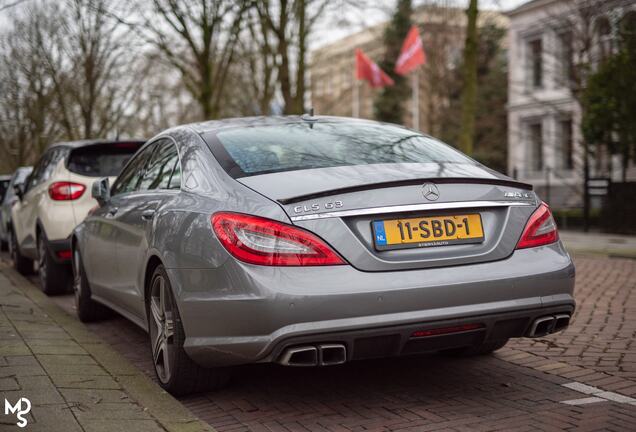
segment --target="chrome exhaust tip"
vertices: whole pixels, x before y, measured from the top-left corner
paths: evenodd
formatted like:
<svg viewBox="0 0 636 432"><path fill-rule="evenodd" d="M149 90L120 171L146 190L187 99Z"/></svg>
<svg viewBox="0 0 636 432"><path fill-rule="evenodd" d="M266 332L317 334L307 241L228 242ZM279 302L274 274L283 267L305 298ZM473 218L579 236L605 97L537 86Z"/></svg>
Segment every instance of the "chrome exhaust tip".
<svg viewBox="0 0 636 432"><path fill-rule="evenodd" d="M554 328L552 332L556 332L561 331L568 327L571 318L569 314L559 314L555 315L555 321Z"/></svg>
<svg viewBox="0 0 636 432"><path fill-rule="evenodd" d="M287 348L283 353L278 362L280 364L286 366L305 367L318 366L318 349L313 346L302 346L300 347Z"/></svg>
<svg viewBox="0 0 636 432"><path fill-rule="evenodd" d="M528 333L528 337L534 338L541 337L553 332L555 321L555 316L544 316L536 319L533 323Z"/></svg>
<svg viewBox="0 0 636 432"><path fill-rule="evenodd" d="M344 345L340 344L323 344L318 346L319 352L319 362L320 366L329 366L341 364L345 363L347 359L346 354L346 349Z"/></svg>

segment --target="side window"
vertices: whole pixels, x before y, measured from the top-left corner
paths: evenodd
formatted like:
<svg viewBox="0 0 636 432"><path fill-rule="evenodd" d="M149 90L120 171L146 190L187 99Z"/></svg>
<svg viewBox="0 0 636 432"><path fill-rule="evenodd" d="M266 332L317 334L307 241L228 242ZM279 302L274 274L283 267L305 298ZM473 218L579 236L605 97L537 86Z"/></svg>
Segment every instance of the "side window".
<svg viewBox="0 0 636 432"><path fill-rule="evenodd" d="M169 189L175 166L178 161L178 154L175 145L169 139L164 139L157 142L157 147L148 165L140 185L140 190Z"/></svg>
<svg viewBox="0 0 636 432"><path fill-rule="evenodd" d="M135 155L133 157L128 165L124 169L115 182L111 190L111 194L112 196L137 190L138 185L143 175L146 164L156 146L152 143Z"/></svg>
<svg viewBox="0 0 636 432"><path fill-rule="evenodd" d="M43 174L47 165L50 161L52 152L47 150L41 157L28 180L27 190L30 190L39 184L43 181Z"/></svg>
<svg viewBox="0 0 636 432"><path fill-rule="evenodd" d="M40 181L43 182L49 180L53 174L55 169L61 160L65 158L68 153L68 148L64 147L57 147L52 150L51 155L47 163L43 168L42 176Z"/></svg>

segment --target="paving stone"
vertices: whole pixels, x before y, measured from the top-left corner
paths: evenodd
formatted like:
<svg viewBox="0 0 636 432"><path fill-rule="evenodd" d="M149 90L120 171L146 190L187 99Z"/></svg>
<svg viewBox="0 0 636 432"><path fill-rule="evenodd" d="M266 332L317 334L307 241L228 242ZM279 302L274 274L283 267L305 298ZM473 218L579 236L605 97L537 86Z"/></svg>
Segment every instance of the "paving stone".
<svg viewBox="0 0 636 432"><path fill-rule="evenodd" d="M99 389L120 389L121 387L110 375L85 375L63 374L58 375L50 375L53 382L58 388L76 388Z"/></svg>

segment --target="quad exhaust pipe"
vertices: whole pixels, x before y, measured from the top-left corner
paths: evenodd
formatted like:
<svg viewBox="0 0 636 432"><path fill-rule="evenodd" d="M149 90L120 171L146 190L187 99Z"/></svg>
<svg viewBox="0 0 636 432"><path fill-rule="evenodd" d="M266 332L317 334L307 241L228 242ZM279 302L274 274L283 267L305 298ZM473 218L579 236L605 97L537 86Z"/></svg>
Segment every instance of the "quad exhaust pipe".
<svg viewBox="0 0 636 432"><path fill-rule="evenodd" d="M569 325L570 315L564 313L562 314L551 315L538 318L534 321L527 335L529 337L533 338L540 337L563 330Z"/></svg>
<svg viewBox="0 0 636 432"><path fill-rule="evenodd" d="M314 366L330 366L345 363L347 359L345 346L342 344L320 344L315 346L298 346L285 349L279 359L278 363L285 366L307 367Z"/></svg>

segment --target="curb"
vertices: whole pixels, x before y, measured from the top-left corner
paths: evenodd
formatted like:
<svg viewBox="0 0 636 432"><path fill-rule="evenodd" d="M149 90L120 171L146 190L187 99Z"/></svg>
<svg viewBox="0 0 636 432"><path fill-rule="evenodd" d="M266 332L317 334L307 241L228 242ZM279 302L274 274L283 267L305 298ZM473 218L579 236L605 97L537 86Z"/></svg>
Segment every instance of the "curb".
<svg viewBox="0 0 636 432"><path fill-rule="evenodd" d="M0 261L0 271L27 297L52 319L80 345L122 386L123 390L141 406L145 408L147 413L154 417L160 425L170 432L216 432L216 430L196 417L171 395L166 392L158 385L107 344L103 342L78 320L63 310L32 284L4 262Z"/></svg>

